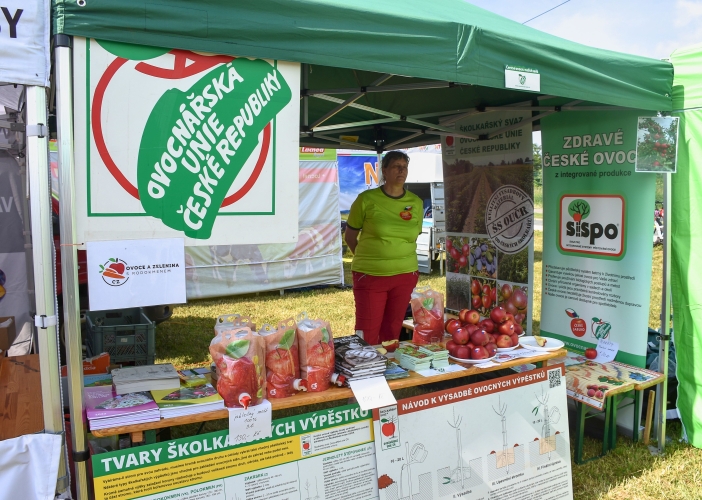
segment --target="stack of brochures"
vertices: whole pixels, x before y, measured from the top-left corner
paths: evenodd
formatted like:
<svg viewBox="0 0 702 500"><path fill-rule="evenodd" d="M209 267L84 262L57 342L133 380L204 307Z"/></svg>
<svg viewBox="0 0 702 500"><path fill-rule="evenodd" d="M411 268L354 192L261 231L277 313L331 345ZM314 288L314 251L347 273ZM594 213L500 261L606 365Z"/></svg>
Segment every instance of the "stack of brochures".
<svg viewBox="0 0 702 500"><path fill-rule="evenodd" d="M87 419L91 430L101 429L142 423L153 422L160 420L160 410L148 392L138 392L121 395L115 393L112 386L95 386L84 388L84 401Z"/></svg>
<svg viewBox="0 0 702 500"><path fill-rule="evenodd" d="M433 354L422 351L414 344L406 343L408 344L401 345L395 352L395 358L404 369L415 371L429 369L433 358Z"/></svg>
<svg viewBox="0 0 702 500"><path fill-rule="evenodd" d="M449 366L449 352L444 347L439 344L429 344L425 345L419 346L419 351L432 355L431 367L435 369L447 367Z"/></svg>
<svg viewBox="0 0 702 500"><path fill-rule="evenodd" d="M112 370L113 384L116 394L121 395L137 392L146 392L154 390L159 390L176 389L180 387L180 376L171 363L164 364L137 366L126 367Z"/></svg>
<svg viewBox="0 0 702 500"><path fill-rule="evenodd" d="M355 335L334 338L334 343L336 362L336 368L337 372L346 377L347 381L364 379L373 377L384 376L386 366L387 358L381 354L372 346L363 339Z"/></svg>
<svg viewBox="0 0 702 500"><path fill-rule="evenodd" d="M388 361L384 375L387 380L392 380L409 377L409 371L403 368L396 363L392 361Z"/></svg>
<svg viewBox="0 0 702 500"><path fill-rule="evenodd" d="M224 409L224 401L215 388L209 383L192 387L183 386L175 390L163 390L151 391L151 394L160 411L162 418L170 418L214 411Z"/></svg>

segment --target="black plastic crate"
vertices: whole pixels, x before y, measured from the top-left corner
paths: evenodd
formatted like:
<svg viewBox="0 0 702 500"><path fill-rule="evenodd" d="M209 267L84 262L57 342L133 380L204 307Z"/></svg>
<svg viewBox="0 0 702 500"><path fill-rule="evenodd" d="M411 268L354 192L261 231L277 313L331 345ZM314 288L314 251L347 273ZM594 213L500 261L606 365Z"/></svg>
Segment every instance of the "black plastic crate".
<svg viewBox="0 0 702 500"><path fill-rule="evenodd" d="M112 363L131 363L138 365L153 364L155 355L155 324L146 316L141 308L128 309L91 312L86 312L86 320L88 329L87 342L91 355L96 355L103 352L108 352Z"/></svg>

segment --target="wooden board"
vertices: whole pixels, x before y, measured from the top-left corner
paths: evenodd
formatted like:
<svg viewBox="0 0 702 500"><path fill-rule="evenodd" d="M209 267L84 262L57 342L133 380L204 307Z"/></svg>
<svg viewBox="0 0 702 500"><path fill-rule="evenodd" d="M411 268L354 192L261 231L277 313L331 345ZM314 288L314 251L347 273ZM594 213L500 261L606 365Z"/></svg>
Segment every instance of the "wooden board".
<svg viewBox="0 0 702 500"><path fill-rule="evenodd" d="M503 363L496 367L483 369L468 365L464 365L467 369L462 371L442 374L430 377L424 377L414 372L410 372L410 376L402 379L394 380L388 382L391 389L395 390L448 380L462 378L530 363L535 363L565 356L565 349L545 353L529 358L521 358L508 362ZM155 429L228 418L228 410L217 410L217 411L188 416L165 419L156 422L102 429L91 431L95 437L104 437L119 434L132 433ZM322 392L304 392L288 398L270 400L274 410L297 407L332 401L345 400L353 397L352 389L335 387Z"/></svg>
<svg viewBox="0 0 702 500"><path fill-rule="evenodd" d="M0 401L2 405L0 421L0 440L8 439L39 432L44 429L39 356L36 354L5 358L0 367Z"/></svg>

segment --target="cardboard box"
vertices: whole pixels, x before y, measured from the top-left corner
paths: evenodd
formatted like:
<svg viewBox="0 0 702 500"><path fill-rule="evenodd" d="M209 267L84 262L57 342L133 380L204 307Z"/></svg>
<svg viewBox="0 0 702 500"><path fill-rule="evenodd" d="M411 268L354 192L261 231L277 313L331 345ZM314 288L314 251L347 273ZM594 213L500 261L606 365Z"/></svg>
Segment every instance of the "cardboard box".
<svg viewBox="0 0 702 500"><path fill-rule="evenodd" d="M0 326L0 350L7 351L12 344L16 337L15 318L13 317L0 317L0 325L6 325L4 326Z"/></svg>

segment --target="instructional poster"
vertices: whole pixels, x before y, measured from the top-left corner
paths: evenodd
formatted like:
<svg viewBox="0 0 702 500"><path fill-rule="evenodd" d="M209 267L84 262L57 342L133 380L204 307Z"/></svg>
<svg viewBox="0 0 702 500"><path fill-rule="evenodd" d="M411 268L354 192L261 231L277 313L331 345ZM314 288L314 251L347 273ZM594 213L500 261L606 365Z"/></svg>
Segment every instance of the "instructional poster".
<svg viewBox="0 0 702 500"><path fill-rule="evenodd" d="M619 343L618 361L640 367L645 366L650 297L655 176L635 172L638 112L634 111L558 113L542 119L544 204L543 271L541 334L562 340L567 346L580 350L595 346L600 339Z"/></svg>
<svg viewBox="0 0 702 500"><path fill-rule="evenodd" d="M506 499L515 500L539 499L560 500L573 498L566 393L565 369L563 365L556 365L527 372L398 401L396 414L374 410L379 496L380 500L422 500L437 499L488 500ZM400 436L395 446L388 446L392 441L385 437Z"/></svg>
<svg viewBox="0 0 702 500"><path fill-rule="evenodd" d="M520 112L497 112L483 113L458 121L455 125L457 133L487 136L484 140L478 141L463 137L445 136L442 141L442 149L445 187L447 274L446 291L447 297L446 308L455 312L464 309L476 309L483 319L489 317L492 308L503 306L523 331L531 334L531 320L533 285L533 165L532 128L530 123L519 126L532 115L530 111Z"/></svg>
<svg viewBox="0 0 702 500"><path fill-rule="evenodd" d="M272 421L272 438L244 444L231 443L227 430L113 452L95 455L92 459L96 500L138 499L147 500L308 500L375 500L378 496L372 423L370 412L361 410L356 404Z"/></svg>

